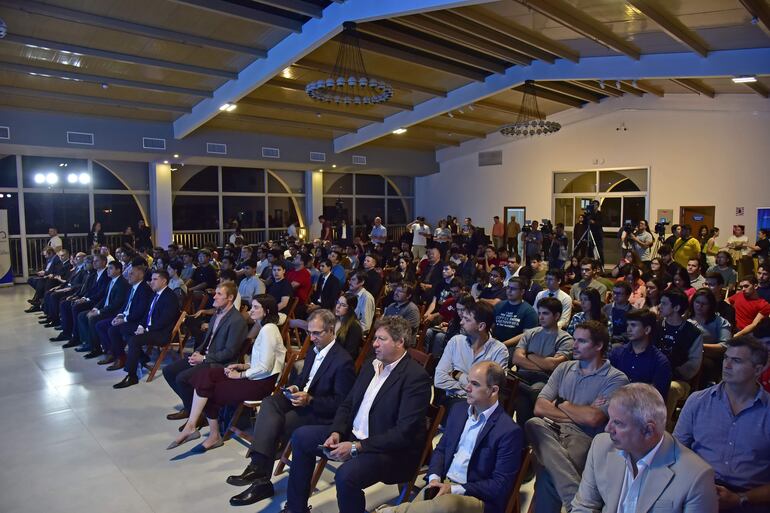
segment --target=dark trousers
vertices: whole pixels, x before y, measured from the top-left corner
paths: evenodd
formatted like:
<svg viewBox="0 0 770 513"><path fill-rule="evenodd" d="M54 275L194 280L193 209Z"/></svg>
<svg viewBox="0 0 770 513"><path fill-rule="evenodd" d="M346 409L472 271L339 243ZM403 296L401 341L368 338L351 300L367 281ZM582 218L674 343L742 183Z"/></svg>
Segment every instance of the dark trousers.
<svg viewBox="0 0 770 513"><path fill-rule="evenodd" d="M45 293L48 289L53 287L56 282L48 278L36 276L31 276L33 277L28 278L28 283L35 291L32 300L37 302L41 301Z"/></svg>
<svg viewBox="0 0 770 513"><path fill-rule="evenodd" d="M58 321L59 317L59 310L60 302L69 295L72 293L71 289L65 287L65 289L49 291L45 294L43 302L43 311L50 321Z"/></svg>
<svg viewBox="0 0 770 513"><path fill-rule="evenodd" d="M332 419L322 419L316 416L309 407L295 408L283 394L274 394L264 399L257 415L254 427L253 438L249 452L252 459L252 465L258 466L264 461L270 461L269 468L260 469L269 474L272 470L272 464L279 448L285 444L297 428L308 425L330 424Z"/></svg>
<svg viewBox="0 0 770 513"><path fill-rule="evenodd" d="M94 325L94 329L95 337L91 339L92 350L95 350L97 346L100 347L103 352L111 352L111 345L109 335L109 330L112 326L111 324L114 319L113 315L106 318L98 320Z"/></svg>
<svg viewBox="0 0 770 513"><path fill-rule="evenodd" d="M77 319L79 314L90 309L93 306L89 300L84 303L80 304L75 304L72 302L64 302L60 312L61 322L64 334L75 340L79 340L79 335Z"/></svg>
<svg viewBox="0 0 770 513"><path fill-rule="evenodd" d="M125 322L115 326L111 326L107 329L107 333L109 341L109 347L108 351L117 359L126 357L125 347L128 341L133 335L138 327L137 322Z"/></svg>
<svg viewBox="0 0 770 513"><path fill-rule="evenodd" d="M96 326L97 322L107 319L110 321L114 318L114 315L107 313L101 313L95 316L88 317L89 311L79 312L77 319L78 333L82 343L89 345L92 351L96 350L100 344L98 336L96 332Z"/></svg>
<svg viewBox="0 0 770 513"><path fill-rule="evenodd" d="M193 398L194 387L190 380L193 375L202 369L212 368L213 364L203 363L193 366L188 363L187 358L182 358L163 368L163 375L169 385L180 398L183 403L185 411L190 412ZM222 367L220 364L215 366Z"/></svg>
<svg viewBox="0 0 770 513"><path fill-rule="evenodd" d="M148 349L152 346L163 346L169 343L170 335L166 329L162 331L156 331L146 332L140 335L134 335L129 338L128 343L128 350L126 362L126 368L129 376L137 378L137 369L140 359L145 361L149 358L143 352L142 347L146 345Z"/></svg>

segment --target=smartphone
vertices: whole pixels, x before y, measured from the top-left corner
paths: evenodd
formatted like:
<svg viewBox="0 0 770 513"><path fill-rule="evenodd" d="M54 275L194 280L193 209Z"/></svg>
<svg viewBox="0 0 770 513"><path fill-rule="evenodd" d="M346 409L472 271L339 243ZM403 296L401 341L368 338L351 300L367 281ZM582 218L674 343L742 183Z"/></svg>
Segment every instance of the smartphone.
<svg viewBox="0 0 770 513"><path fill-rule="evenodd" d="M285 387L281 389L281 390L287 399L291 400L293 395L293 393L289 388Z"/></svg>
<svg viewBox="0 0 770 513"><path fill-rule="evenodd" d="M438 493L440 489L439 487L426 487L424 490L424 499L427 500L432 500Z"/></svg>
<svg viewBox="0 0 770 513"><path fill-rule="evenodd" d="M334 458L331 454L332 449L329 448L322 444L317 446L318 451L321 451L326 458L330 460L334 460Z"/></svg>

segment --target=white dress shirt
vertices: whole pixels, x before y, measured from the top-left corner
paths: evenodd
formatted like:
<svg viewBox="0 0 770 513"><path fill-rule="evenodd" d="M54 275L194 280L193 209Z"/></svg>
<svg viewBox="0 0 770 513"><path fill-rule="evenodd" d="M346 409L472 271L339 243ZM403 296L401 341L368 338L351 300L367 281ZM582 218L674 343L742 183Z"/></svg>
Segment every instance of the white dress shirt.
<svg viewBox="0 0 770 513"><path fill-rule="evenodd" d="M301 391L308 392L311 384L317 372L326 356L329 352L333 345L334 345L335 341L334 340L325 347L319 351L317 347L313 347L316 355L308 377L308 381Z"/></svg>
<svg viewBox="0 0 770 513"><path fill-rule="evenodd" d="M124 318L128 317L132 301L139 286L143 282L138 282L132 286L130 291L129 296L124 309L121 314Z"/></svg>
<svg viewBox="0 0 770 513"><path fill-rule="evenodd" d="M375 370L375 374L369 384L354 419L352 429L352 434L359 440L366 440L369 436L369 414L373 403L379 391L395 367L399 364L406 354L406 351L400 358L391 364L385 365L377 359L373 360L372 364Z"/></svg>
<svg viewBox="0 0 770 513"><path fill-rule="evenodd" d="M634 477L632 463L628 454L624 451L619 451L626 461L626 467L624 479L618 503L617 513L635 513L637 507L637 503L647 474L647 470L662 444L663 436L657 445L636 463L636 476Z"/></svg>

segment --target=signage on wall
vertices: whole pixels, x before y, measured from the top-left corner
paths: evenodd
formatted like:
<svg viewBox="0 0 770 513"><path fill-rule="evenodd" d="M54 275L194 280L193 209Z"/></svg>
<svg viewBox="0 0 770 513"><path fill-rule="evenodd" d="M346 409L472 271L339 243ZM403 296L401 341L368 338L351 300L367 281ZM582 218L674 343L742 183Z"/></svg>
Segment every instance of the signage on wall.
<svg viewBox="0 0 770 513"><path fill-rule="evenodd" d="M735 211L735 215L738 216L744 216L745 211L745 207L736 207Z"/></svg>
<svg viewBox="0 0 770 513"><path fill-rule="evenodd" d="M693 214L692 219L692 220L697 222L701 222L704 220L704 216L700 214Z"/></svg>
<svg viewBox="0 0 770 513"><path fill-rule="evenodd" d="M11 260L9 248L8 231L8 222L7 210L0 210L0 287L11 286L13 285L13 271L11 265Z"/></svg>
<svg viewBox="0 0 770 513"><path fill-rule="evenodd" d="M673 209L657 209L657 222L667 222L671 223L673 218Z"/></svg>

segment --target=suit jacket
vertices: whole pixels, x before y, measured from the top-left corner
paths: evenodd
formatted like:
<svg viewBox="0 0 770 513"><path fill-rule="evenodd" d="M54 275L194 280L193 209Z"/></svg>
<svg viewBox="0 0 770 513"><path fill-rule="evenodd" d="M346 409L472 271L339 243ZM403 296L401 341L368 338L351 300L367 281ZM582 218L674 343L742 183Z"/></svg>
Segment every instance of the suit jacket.
<svg viewBox="0 0 770 513"><path fill-rule="evenodd" d="M88 292L94 285L96 278L96 271L92 269L88 271L84 271L84 277L79 289L76 295L80 297L87 297Z"/></svg>
<svg viewBox="0 0 770 513"><path fill-rule="evenodd" d="M309 406L304 406L318 418L332 420L338 408L352 387L355 380L354 362L349 354L341 344L334 343L315 374L308 390L313 399ZM290 383L301 390L305 387L310 375L311 370L316 357L316 350L310 350L305 358L302 372Z"/></svg>
<svg viewBox="0 0 770 513"><path fill-rule="evenodd" d="M162 292L151 313L151 318L152 324L148 327L146 326L147 320L146 316L140 323L150 332L157 332L166 333L169 337L175 324L179 317L180 311L178 302L174 293L170 288L166 287ZM154 301L154 295L150 301Z"/></svg>
<svg viewBox="0 0 770 513"><path fill-rule="evenodd" d="M116 315L124 308L127 297L127 292L130 288L129 284L121 274L115 282L111 290L109 290L109 280L104 297L94 306L99 309L101 314L105 317L111 317ZM107 291L109 292L109 296L107 295ZM108 303L107 307L104 306Z"/></svg>
<svg viewBox="0 0 770 513"><path fill-rule="evenodd" d="M50 263L50 267L48 267L48 261L44 267L46 274L48 274L56 276L56 275L60 276L64 274L63 269L63 264L61 260L58 255L54 255Z"/></svg>
<svg viewBox="0 0 770 513"><path fill-rule="evenodd" d="M521 429L505 412L501 404L493 411L478 436L468 464L467 481L464 485L466 495L474 497L484 502L484 513L503 513L507 505L508 498L521 464L521 453L523 446L523 434ZM459 444L468 416L468 405L463 403L454 405L448 416L445 432L433 453L426 477L435 474L444 479L450 467Z"/></svg>
<svg viewBox="0 0 770 513"><path fill-rule="evenodd" d="M635 513L669 513L680 512L689 513L717 513L718 506L713 469L693 452L665 432L663 441L652 461L640 492ZM578 492L572 502L572 512L578 513L597 512L613 513L617 510L626 469L625 459L613 445L608 433L602 433L595 437L591 446Z"/></svg>
<svg viewBox="0 0 770 513"><path fill-rule="evenodd" d="M87 291L85 295L94 305L98 304L102 299L106 295L110 280L106 268L102 273L100 277L96 278L97 276L96 270L94 273L94 281L91 286Z"/></svg>
<svg viewBox="0 0 770 513"><path fill-rule="evenodd" d="M138 324L146 321L148 310L154 294L151 288L146 282L142 281L138 286L130 305L126 322L134 323ZM132 285L129 284L128 287L123 308L124 308L132 289Z"/></svg>
<svg viewBox="0 0 770 513"><path fill-rule="evenodd" d="M317 283L311 299L312 303L319 304L322 308L334 311L336 302L340 295L341 290L341 286L338 279L333 274L329 274L326 284L321 288L324 281L324 276L320 277Z"/></svg>
<svg viewBox="0 0 770 513"><path fill-rule="evenodd" d="M376 453L398 453L404 463L399 468L387 469L390 473L383 481L387 483L397 482L405 473L410 474L419 459L423 447L426 434L425 419L431 394L431 380L423 367L410 357L408 352L393 370L383 384L375 397L369 412L369 438L361 441L362 451ZM329 432L338 432L344 440L352 437L352 425L368 386L375 374L373 365L365 364L349 393L338 409Z"/></svg>
<svg viewBox="0 0 770 513"><path fill-rule="evenodd" d="M195 350L205 350L205 362L216 366L229 364L236 361L240 353L247 335L248 329L246 322L238 310L233 306L220 321L215 332L212 332L214 325L214 317L209 321L209 331L200 346Z"/></svg>
<svg viewBox="0 0 770 513"><path fill-rule="evenodd" d="M373 296L377 300L382 288L383 284L383 280L381 274L374 269L367 270L367 276L365 282L365 287Z"/></svg>

